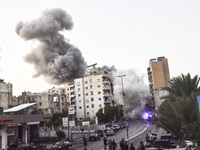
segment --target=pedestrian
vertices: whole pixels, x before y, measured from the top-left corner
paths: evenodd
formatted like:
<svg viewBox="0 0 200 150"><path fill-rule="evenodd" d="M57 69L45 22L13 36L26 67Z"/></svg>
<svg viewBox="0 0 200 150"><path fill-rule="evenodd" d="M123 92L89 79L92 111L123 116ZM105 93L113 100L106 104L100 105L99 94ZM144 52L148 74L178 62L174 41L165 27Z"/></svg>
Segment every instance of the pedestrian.
<svg viewBox="0 0 200 150"><path fill-rule="evenodd" d="M145 148L143 142L141 140L140 145L140 150L145 150Z"/></svg>
<svg viewBox="0 0 200 150"><path fill-rule="evenodd" d="M146 134L145 141L149 141L149 136L150 135Z"/></svg>
<svg viewBox="0 0 200 150"><path fill-rule="evenodd" d="M112 140L109 138L108 140L109 150L112 150Z"/></svg>
<svg viewBox="0 0 200 150"><path fill-rule="evenodd" d="M117 145L114 139L113 138L112 145L112 150L116 150Z"/></svg>
<svg viewBox="0 0 200 150"><path fill-rule="evenodd" d="M126 140L124 144L124 149L122 150L128 150L128 144Z"/></svg>
<svg viewBox="0 0 200 150"><path fill-rule="evenodd" d="M133 143L131 143L130 150L135 150L135 146L134 148Z"/></svg>
<svg viewBox="0 0 200 150"><path fill-rule="evenodd" d="M84 150L87 150L87 139L85 134L83 138Z"/></svg>
<svg viewBox="0 0 200 150"><path fill-rule="evenodd" d="M103 142L104 140L104 149L106 150L107 146L107 139L105 135Z"/></svg>
<svg viewBox="0 0 200 150"><path fill-rule="evenodd" d="M124 143L125 139L123 138L122 140L121 138L120 145L121 150L124 150Z"/></svg>

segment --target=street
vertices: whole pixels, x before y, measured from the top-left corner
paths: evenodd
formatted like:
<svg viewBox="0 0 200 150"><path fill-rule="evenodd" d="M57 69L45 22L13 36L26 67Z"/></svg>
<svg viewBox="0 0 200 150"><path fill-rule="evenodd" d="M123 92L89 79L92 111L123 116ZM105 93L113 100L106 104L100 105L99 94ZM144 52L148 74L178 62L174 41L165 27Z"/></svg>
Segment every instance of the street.
<svg viewBox="0 0 200 150"><path fill-rule="evenodd" d="M129 122L129 131L128 129L129 138L131 138L135 136L139 132L145 132L147 128L145 127L147 126L138 121L131 121L133 122ZM102 138L98 141L88 141L88 143L87 150L103 150L104 148L103 141L103 137L100 137ZM119 149L119 143L123 137L124 138L127 139L127 132L126 128L123 129L119 130L114 136L110 136L106 137L109 139L110 138L115 140L118 146ZM74 150L83 150L83 145L82 141L78 144L73 144Z"/></svg>

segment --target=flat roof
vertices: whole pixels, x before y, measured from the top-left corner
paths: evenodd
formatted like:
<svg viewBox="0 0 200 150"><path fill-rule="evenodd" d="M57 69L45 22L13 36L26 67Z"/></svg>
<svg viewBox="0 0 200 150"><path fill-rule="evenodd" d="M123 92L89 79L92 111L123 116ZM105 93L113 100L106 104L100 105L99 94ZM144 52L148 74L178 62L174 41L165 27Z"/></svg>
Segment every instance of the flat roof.
<svg viewBox="0 0 200 150"><path fill-rule="evenodd" d="M24 104L23 104L10 108L6 110L4 110L4 113L9 112L14 112L24 109L33 105L37 103L26 103Z"/></svg>

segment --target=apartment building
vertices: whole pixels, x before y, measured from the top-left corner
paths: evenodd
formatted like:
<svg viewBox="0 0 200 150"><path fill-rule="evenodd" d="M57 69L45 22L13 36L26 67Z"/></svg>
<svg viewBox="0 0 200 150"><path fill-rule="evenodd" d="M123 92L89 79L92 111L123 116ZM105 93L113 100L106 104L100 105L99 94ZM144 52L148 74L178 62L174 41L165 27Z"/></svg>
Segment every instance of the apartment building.
<svg viewBox="0 0 200 150"><path fill-rule="evenodd" d="M12 101L12 84L8 83L5 83L3 79L0 79L0 107L3 107L4 109L8 109L9 103L13 102Z"/></svg>
<svg viewBox="0 0 200 150"><path fill-rule="evenodd" d="M64 87L56 87L58 88L53 87L53 88L48 90L48 97L49 107L51 108L51 112L52 114L57 113L61 113L65 111L67 111L67 98L66 91Z"/></svg>
<svg viewBox="0 0 200 150"><path fill-rule="evenodd" d="M157 60L156 58L152 59L150 59L149 63L149 67L147 69L149 83L149 87L151 96L151 100L155 107L156 110L159 107L163 101L161 98L161 97L166 95L169 93L166 91L160 90L164 87L168 87L170 86L169 82L170 80L170 76L168 63L168 59L164 57L157 57Z"/></svg>
<svg viewBox="0 0 200 150"><path fill-rule="evenodd" d="M67 94L69 96L69 100L68 101L69 107L74 107L76 112L76 117L79 121L80 120L87 117L93 118L96 116L96 112L101 108L104 108L105 105L114 105L113 85L112 84L112 73L102 68L98 68L92 67L94 68L88 68L87 70L84 78L75 79L73 84L67 84L65 85Z"/></svg>

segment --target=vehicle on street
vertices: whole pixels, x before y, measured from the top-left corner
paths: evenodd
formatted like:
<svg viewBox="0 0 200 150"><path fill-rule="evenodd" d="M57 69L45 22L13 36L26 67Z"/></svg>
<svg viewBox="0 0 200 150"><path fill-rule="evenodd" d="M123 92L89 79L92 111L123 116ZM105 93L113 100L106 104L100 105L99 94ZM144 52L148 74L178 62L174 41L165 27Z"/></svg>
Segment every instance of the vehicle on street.
<svg viewBox="0 0 200 150"><path fill-rule="evenodd" d="M102 130L98 130L95 132L101 136L99 137L103 137L104 135L104 131Z"/></svg>
<svg viewBox="0 0 200 150"><path fill-rule="evenodd" d="M115 135L115 131L112 129L108 129L106 132L106 136L111 136Z"/></svg>
<svg viewBox="0 0 200 150"><path fill-rule="evenodd" d="M111 127L113 127L115 131L119 131L120 129L120 125L116 124Z"/></svg>
<svg viewBox="0 0 200 150"><path fill-rule="evenodd" d="M89 136L89 141L95 141L100 140L100 135L97 133L91 133Z"/></svg>
<svg viewBox="0 0 200 150"><path fill-rule="evenodd" d="M161 139L166 139L170 141L172 149L173 148L175 148L180 147L181 143L181 141L174 136L173 136L170 134L165 134L167 135L163 135L162 134Z"/></svg>
<svg viewBox="0 0 200 150"><path fill-rule="evenodd" d="M155 140L152 147L158 148L162 148L166 149L171 148L171 142L169 140L165 139L159 139Z"/></svg>
<svg viewBox="0 0 200 150"><path fill-rule="evenodd" d="M126 128L128 127L128 123L126 122L122 122L120 126L121 129Z"/></svg>
<svg viewBox="0 0 200 150"><path fill-rule="evenodd" d="M37 150L55 150L57 148L52 144L44 144L39 146L38 145Z"/></svg>
<svg viewBox="0 0 200 150"><path fill-rule="evenodd" d="M17 150L37 150L37 149L34 143L21 143L23 144L19 144L17 147Z"/></svg>
<svg viewBox="0 0 200 150"><path fill-rule="evenodd" d="M68 141L62 140L64 141L59 141L54 144L54 145L56 149L57 150L73 150L73 148L72 144Z"/></svg>

